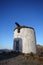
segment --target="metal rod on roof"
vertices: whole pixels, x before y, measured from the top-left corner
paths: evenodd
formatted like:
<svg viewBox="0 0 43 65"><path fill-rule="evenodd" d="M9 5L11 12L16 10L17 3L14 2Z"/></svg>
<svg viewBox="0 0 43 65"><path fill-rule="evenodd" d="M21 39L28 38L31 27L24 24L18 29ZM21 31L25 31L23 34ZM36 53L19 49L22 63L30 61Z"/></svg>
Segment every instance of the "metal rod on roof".
<svg viewBox="0 0 43 65"><path fill-rule="evenodd" d="M18 26L16 27L20 27L19 23L17 22L14 23Z"/></svg>

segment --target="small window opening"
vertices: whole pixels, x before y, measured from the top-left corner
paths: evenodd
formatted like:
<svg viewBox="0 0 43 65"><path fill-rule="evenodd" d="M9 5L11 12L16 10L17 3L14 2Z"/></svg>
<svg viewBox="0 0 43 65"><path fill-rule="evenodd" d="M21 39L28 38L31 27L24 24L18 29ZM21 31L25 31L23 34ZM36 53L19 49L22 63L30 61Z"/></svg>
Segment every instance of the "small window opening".
<svg viewBox="0 0 43 65"><path fill-rule="evenodd" d="M18 33L20 33L20 29L18 29Z"/></svg>

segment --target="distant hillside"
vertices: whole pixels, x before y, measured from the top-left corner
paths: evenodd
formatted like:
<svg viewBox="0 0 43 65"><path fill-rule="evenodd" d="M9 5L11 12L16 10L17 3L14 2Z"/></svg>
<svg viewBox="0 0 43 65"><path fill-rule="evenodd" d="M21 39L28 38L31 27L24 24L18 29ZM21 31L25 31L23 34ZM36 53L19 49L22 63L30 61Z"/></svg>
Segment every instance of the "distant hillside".
<svg viewBox="0 0 43 65"><path fill-rule="evenodd" d="M0 49L0 53L4 52L8 52L12 50L6 49Z"/></svg>

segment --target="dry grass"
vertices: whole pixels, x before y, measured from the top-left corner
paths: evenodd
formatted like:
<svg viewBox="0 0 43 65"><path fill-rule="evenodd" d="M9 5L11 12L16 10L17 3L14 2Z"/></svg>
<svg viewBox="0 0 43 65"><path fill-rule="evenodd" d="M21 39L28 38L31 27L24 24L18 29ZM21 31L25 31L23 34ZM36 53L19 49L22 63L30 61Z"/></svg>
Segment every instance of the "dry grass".
<svg viewBox="0 0 43 65"><path fill-rule="evenodd" d="M17 57L10 58L5 60L1 60L0 63L0 65L43 65L43 57L39 57L39 55L32 55L34 56L29 55L25 55L21 54L22 55L18 55Z"/></svg>
<svg viewBox="0 0 43 65"><path fill-rule="evenodd" d="M3 60L0 61L0 65L43 65L43 54L41 52L43 52L43 51L40 51L42 50L43 48L42 46L41 49L41 50L40 49L39 47L40 53L35 55L31 53L32 54L22 54L15 56L17 57L14 56L11 58ZM9 54L10 54L10 53L9 52ZM15 53L14 52L14 54L15 54ZM12 55L12 54L11 53L11 55Z"/></svg>

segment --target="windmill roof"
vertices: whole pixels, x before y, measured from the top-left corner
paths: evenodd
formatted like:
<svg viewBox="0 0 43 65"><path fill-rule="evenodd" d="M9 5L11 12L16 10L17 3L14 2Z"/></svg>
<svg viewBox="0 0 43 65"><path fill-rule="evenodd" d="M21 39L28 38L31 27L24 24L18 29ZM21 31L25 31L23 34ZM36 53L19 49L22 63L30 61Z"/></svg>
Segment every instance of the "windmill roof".
<svg viewBox="0 0 43 65"><path fill-rule="evenodd" d="M23 26L19 26L21 27L17 27L13 30L15 31L17 29L25 28L29 28L34 30L34 28L33 27Z"/></svg>

